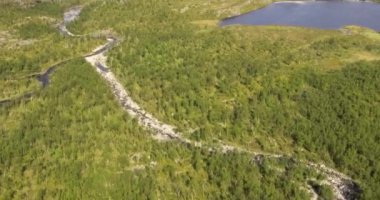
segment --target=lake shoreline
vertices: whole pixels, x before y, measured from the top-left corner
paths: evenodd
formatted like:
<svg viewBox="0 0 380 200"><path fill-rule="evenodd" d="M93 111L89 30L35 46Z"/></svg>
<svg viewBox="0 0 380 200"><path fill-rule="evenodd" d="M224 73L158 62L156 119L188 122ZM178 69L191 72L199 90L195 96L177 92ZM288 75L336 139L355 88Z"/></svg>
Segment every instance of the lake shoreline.
<svg viewBox="0 0 380 200"><path fill-rule="evenodd" d="M270 4L263 8L239 15L223 19L219 22L219 26L240 25L267 26L289 26L311 28L315 28L325 30L337 30L350 25L365 27L378 31L380 31L380 25L376 19L380 19L380 4L370 1L283 1ZM341 12L335 12L338 8ZM354 15L350 14L352 13L357 13Z"/></svg>

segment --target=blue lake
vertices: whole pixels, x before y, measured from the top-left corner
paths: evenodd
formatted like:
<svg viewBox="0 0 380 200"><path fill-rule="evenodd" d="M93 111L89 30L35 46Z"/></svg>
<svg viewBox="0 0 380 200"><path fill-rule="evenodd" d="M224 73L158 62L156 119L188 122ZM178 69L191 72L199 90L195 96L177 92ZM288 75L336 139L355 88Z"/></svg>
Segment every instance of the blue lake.
<svg viewBox="0 0 380 200"><path fill-rule="evenodd" d="M324 29L338 29L348 25L354 25L366 27L379 31L380 31L380 4L371 2L358 2L336 1L289 1L287 2L280 2L274 3L264 8L241 15L225 19L219 24L222 26L237 24L246 25L273 25L296 26Z"/></svg>

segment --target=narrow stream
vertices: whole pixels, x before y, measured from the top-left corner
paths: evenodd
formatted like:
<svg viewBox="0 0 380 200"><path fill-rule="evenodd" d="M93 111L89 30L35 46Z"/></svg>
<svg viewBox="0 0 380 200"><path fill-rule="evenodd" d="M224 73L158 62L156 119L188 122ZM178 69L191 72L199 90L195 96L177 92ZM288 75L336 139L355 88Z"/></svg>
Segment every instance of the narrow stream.
<svg viewBox="0 0 380 200"><path fill-rule="evenodd" d="M152 115L141 108L129 95L123 86L106 64L107 58L105 53L117 44L118 40L116 38L110 37L105 44L99 47L92 52L84 57L88 63L90 63L108 84L110 86L113 93L125 111L138 120L139 124L146 128L147 128L154 132L154 138L161 140L176 140L188 145L201 148L206 148L210 150L210 147L190 140L185 138L170 125L160 121ZM357 199L361 193L360 187L349 177L335 170L324 165L302 160L296 160L301 164L305 165L317 171L326 176L326 183L332 188L336 199L346 200ZM222 144L221 146L221 150L214 146L211 149L225 153L234 152L246 153L253 156L253 160L261 160L257 158L278 159L295 159L291 156L260 152L255 152L247 150L234 146L230 146ZM74 36L66 29L66 24L73 21L80 13L82 7L75 7L64 14L65 21L57 28L62 32L69 36ZM69 61L68 59L50 67L42 74L34 75L41 83L43 89L48 86L50 82L49 76L54 72L59 65ZM30 99L33 95L33 93L27 93L16 99L0 101L0 104L12 103L12 101L20 99Z"/></svg>
<svg viewBox="0 0 380 200"><path fill-rule="evenodd" d="M202 143L198 143L190 140L182 136L182 134L176 131L175 127L160 121L152 115L144 110L131 98L126 90L107 65L107 58L105 53L118 43L118 39L112 37L107 39L107 43L97 48L90 54L85 57L86 61L92 65L108 84L117 99L125 111L127 111L132 117L137 118L140 125L149 129L154 132L154 138L161 140L166 140L170 139L179 141L190 146L211 149L206 145L202 145ZM349 177L337 171L322 164L318 164L304 160L298 160L299 163L307 166L327 176L326 182L333 190L335 198L339 200L353 200L358 198L361 193L360 187ZM294 159L290 156L259 152L252 152L238 147L225 145L223 143L221 150L216 147L212 147L210 148L227 154L229 151L245 153L252 155L254 159L257 157L264 157L270 159Z"/></svg>
<svg viewBox="0 0 380 200"><path fill-rule="evenodd" d="M58 29L61 34L68 36L75 36L75 35L68 31L66 27L66 25L72 22L78 17L81 12L82 8L81 6L77 6L68 10L68 11L64 13L64 20L58 25ZM47 87L50 83L50 77L56 70L59 66L69 61L70 60L65 60L61 62L53 65L48 68L45 72L38 74L31 75L30 77L34 77L40 82L43 89ZM27 101L31 99L34 95L36 93L32 92L26 92L26 93L20 96L13 98L6 99L0 100L0 105L8 105L23 100ZM106 48L98 51L100 52L95 52L93 53L98 53L108 49L108 47L104 47Z"/></svg>
<svg viewBox="0 0 380 200"><path fill-rule="evenodd" d="M26 92L26 93L20 96L13 98L1 100L0 103L1 106L12 105L14 103L21 101L28 101L33 97L35 93L33 92Z"/></svg>
<svg viewBox="0 0 380 200"><path fill-rule="evenodd" d="M43 88L44 88L49 85L50 81L49 80L49 76L56 70L57 66L55 66L57 65L53 66L49 68L48 69L45 73L36 75L37 80L41 82L42 89Z"/></svg>

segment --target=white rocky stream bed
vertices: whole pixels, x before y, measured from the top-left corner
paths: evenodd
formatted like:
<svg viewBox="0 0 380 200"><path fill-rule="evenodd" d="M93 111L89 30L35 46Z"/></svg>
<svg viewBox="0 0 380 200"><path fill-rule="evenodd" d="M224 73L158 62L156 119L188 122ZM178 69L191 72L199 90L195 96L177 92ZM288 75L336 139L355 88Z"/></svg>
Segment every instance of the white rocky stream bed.
<svg viewBox="0 0 380 200"><path fill-rule="evenodd" d="M319 184L325 184L331 187L336 199L341 200L347 200L356 199L361 190L357 184L349 177L333 169L328 167L323 164L319 164L304 160L297 160L293 157L288 155L275 154L262 152L256 152L248 150L235 146L223 144L219 146L210 147L210 145L202 145L202 143L192 141L182 136L174 127L159 120L139 106L131 97L112 71L112 68L107 65L107 58L106 54L111 48L117 44L117 39L110 36L105 44L93 50L93 52L88 55L84 56L85 60L94 67L94 68L107 83L112 91L116 99L124 110L132 117L137 119L140 125L151 131L154 138L161 141L174 140L199 148L207 147L209 150L216 151L220 151L221 153L236 152L246 153L252 156L254 161L259 161L263 159L292 159L299 163L304 165L326 176L326 179ZM69 23L75 20L80 14L82 7L78 6L67 11L64 15L64 22L58 25L61 33L67 36L77 36L69 31L66 26ZM311 199L316 199L318 194L314 191L312 187L308 186L309 193L311 194Z"/></svg>

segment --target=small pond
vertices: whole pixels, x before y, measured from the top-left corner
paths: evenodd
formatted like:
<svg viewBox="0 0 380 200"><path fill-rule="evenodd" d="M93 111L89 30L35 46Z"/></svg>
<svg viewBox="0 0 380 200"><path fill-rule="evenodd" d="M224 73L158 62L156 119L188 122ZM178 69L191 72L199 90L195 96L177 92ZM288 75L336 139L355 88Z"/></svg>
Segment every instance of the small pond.
<svg viewBox="0 0 380 200"><path fill-rule="evenodd" d="M246 25L274 25L297 26L325 29L338 29L348 25L354 25L366 27L379 31L380 31L380 4L371 2L360 2L338 1L287 1L285 2L280 2L274 3L264 8L241 15L223 20L220 24L222 26L237 24Z"/></svg>

